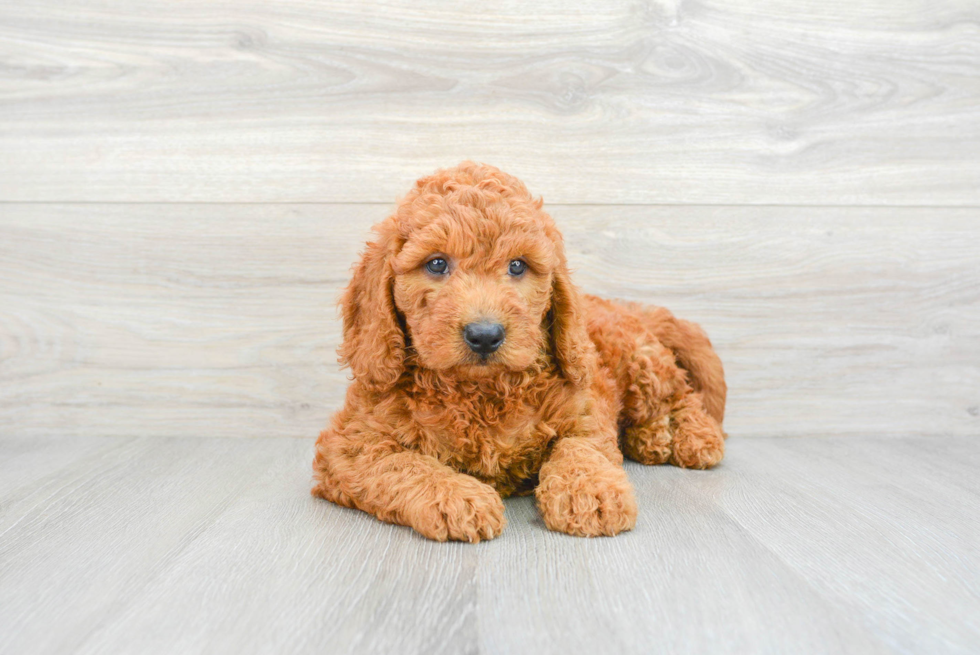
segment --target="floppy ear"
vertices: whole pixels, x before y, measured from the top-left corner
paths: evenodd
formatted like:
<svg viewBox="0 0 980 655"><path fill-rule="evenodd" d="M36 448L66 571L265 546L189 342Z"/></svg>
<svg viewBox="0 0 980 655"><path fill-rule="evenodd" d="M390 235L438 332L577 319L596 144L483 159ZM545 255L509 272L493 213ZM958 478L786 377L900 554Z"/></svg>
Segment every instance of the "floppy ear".
<svg viewBox="0 0 980 655"><path fill-rule="evenodd" d="M551 343L553 355L563 375L576 386L584 386L590 383L593 368L596 364L595 348L588 335L581 295L571 282L564 256L561 252L559 256L560 263L554 272L551 303Z"/></svg>
<svg viewBox="0 0 980 655"><path fill-rule="evenodd" d="M404 370L405 336L396 313L393 298L393 275L391 261L395 253L394 228L386 223L377 228L381 239L369 243L341 300L343 319L343 342L339 350L340 362L350 368L356 380L377 391L386 391L394 385Z"/></svg>

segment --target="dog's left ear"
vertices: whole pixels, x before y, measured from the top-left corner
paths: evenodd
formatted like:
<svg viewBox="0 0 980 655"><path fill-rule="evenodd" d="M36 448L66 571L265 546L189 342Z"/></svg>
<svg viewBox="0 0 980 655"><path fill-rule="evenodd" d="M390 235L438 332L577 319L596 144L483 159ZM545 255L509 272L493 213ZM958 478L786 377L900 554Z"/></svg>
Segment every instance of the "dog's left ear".
<svg viewBox="0 0 980 655"><path fill-rule="evenodd" d="M551 326L550 336L553 355L564 377L577 386L586 386L590 383L593 369L596 365L596 355L594 346L588 335L582 297L578 289L572 284L563 251L559 243L558 257L560 262L553 274L551 306L550 310Z"/></svg>

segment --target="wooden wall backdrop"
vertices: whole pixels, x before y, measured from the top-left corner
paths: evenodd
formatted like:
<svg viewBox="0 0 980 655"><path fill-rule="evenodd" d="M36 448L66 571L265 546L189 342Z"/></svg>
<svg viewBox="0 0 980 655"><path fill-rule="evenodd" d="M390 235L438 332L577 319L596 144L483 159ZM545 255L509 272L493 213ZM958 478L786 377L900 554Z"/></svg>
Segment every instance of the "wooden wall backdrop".
<svg viewBox="0 0 980 655"><path fill-rule="evenodd" d="M732 392L727 427L734 436L859 435L977 435L980 429L980 4L966 0L752 0L444 3L275 0L33 2L0 3L0 433L36 437L59 435L314 436L340 401L347 380L334 361L340 330L333 304L369 229L420 174L470 158L494 163L524 178L564 228L579 285L592 292L663 304L706 327L725 360Z"/></svg>

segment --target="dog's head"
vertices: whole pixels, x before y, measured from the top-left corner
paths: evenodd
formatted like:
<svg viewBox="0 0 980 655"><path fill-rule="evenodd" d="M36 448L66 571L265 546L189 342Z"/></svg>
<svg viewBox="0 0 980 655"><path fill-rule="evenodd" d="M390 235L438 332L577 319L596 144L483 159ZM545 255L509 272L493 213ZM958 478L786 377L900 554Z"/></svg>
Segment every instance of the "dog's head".
<svg viewBox="0 0 980 655"><path fill-rule="evenodd" d="M468 162L419 180L391 217L374 228L379 238L368 246L341 301L344 321L344 341L340 350L341 361L349 365L357 380L380 391L392 387L405 369L406 348L414 348L416 365L464 379L486 377L502 371L523 371L543 361L553 363L572 384L584 385L589 377L591 345L587 335L579 294L570 282L561 236L550 217L541 210L541 199L533 199L520 181L493 167Z"/></svg>

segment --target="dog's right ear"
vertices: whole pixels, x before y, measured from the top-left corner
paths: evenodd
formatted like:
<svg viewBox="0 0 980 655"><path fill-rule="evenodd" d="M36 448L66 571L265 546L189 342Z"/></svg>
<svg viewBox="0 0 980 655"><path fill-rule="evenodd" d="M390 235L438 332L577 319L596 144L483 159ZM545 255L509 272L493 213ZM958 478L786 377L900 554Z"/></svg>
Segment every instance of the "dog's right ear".
<svg viewBox="0 0 980 655"><path fill-rule="evenodd" d="M351 369L354 379L379 392L387 391L395 384L404 370L405 348L405 336L396 314L393 298L393 272L391 262L397 252L397 231L392 217L375 227L379 235L378 240L369 243L340 302L343 316L343 342L339 349L340 362Z"/></svg>

